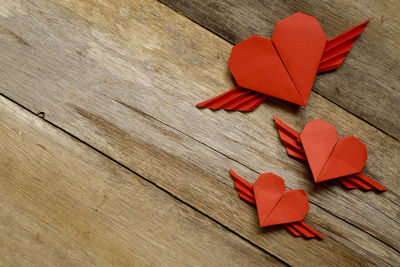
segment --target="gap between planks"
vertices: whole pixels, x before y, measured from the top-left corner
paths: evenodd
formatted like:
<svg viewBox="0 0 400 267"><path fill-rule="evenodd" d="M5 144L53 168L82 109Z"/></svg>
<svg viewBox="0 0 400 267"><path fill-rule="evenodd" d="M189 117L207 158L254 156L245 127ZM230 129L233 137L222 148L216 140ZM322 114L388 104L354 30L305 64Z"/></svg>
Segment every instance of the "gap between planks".
<svg viewBox="0 0 400 267"><path fill-rule="evenodd" d="M268 251L232 229L205 213L195 207L189 203L180 198L169 191L158 185L158 184L136 172L130 168L93 146L78 137L55 124L45 118L45 113L42 112L36 113L19 103L8 97L2 93L0 93L0 96L22 108L23 110L27 111L33 115L38 117L48 124L79 142L115 163L123 168L136 175L145 181L153 185L158 189L166 193L173 198L194 210L203 216L214 222L222 227L250 244L256 248L276 259L283 264L290 266L289 264L280 257ZM144 113L143 115L147 116L171 128L172 127ZM179 130L173 129L179 132ZM187 136L186 134L182 133L183 134Z"/></svg>

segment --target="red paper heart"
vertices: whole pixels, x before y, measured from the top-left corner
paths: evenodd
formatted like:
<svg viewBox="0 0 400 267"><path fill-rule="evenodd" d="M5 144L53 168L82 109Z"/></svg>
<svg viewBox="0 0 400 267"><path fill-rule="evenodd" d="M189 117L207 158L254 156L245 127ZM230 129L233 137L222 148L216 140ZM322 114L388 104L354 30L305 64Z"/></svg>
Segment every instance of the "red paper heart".
<svg viewBox="0 0 400 267"><path fill-rule="evenodd" d="M272 173L264 173L257 179L253 186L260 223L262 227L301 221L306 215L309 209L308 199L304 191L305 190L292 190L285 192L285 187L284 180L280 177Z"/></svg>
<svg viewBox="0 0 400 267"><path fill-rule="evenodd" d="M277 23L271 40L255 35L234 46L229 59L228 65L237 83L236 87L220 95L197 104L196 106L204 108L246 111L253 111L259 106L270 96L282 99L306 107L316 74L334 70L340 67L357 38L368 24L369 20L331 39L327 40L316 18L306 14L299 12Z"/></svg>
<svg viewBox="0 0 400 267"><path fill-rule="evenodd" d="M316 183L361 172L362 169L367 159L367 153L365 145L353 136L347 136L339 139L334 126L321 120L315 120L307 123L300 137L304 150Z"/></svg>

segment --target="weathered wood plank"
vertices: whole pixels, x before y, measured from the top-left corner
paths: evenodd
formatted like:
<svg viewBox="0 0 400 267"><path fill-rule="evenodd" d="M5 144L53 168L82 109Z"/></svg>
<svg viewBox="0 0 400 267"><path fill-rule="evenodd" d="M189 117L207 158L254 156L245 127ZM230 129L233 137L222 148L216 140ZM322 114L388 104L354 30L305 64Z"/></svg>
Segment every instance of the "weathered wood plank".
<svg viewBox="0 0 400 267"><path fill-rule="evenodd" d="M386 1L357 1L341 0L333 2L328 0L318 1L288 0L283 2L279 0L267 1L259 1L247 0L243 1L227 0L218 1L208 0L159 0L232 43L238 43L255 34L267 37L271 37L276 23L286 17L300 11L317 17L328 38L335 36L371 17L372 19L365 31L356 43L344 63L338 71L318 76L313 90L354 114L360 117L400 140L400 96L400 72L398 68L400 60L400 6L396 0ZM208 95L209 99L215 95ZM220 88L220 93L225 89Z"/></svg>
<svg viewBox="0 0 400 267"><path fill-rule="evenodd" d="M174 198L163 191L45 122L5 99L0 97L0 162L2 169L0 176L0 251L1 265L10 266L68 266L109 265L142 266L147 265L180 266L197 265L228 266L236 265L247 266L285 265L274 258Z"/></svg>
<svg viewBox="0 0 400 267"><path fill-rule="evenodd" d="M219 112L196 109L193 104L223 88L233 86L226 64L231 45L155 1L117 2L104 1L100 3L63 1L58 4L35 1L16 9L12 1L2 5L10 12L2 21L3 28L10 32L0 38L1 59L1 92L37 112L44 111L47 119L71 132L164 188L258 245L292 264L308 262L321 263L345 262L356 264L373 264L394 263L399 260L397 251L389 246L398 249L399 225L397 221L399 212L398 179L399 143L316 94L312 94L307 108L297 108L278 101L272 101L250 114ZM365 142L370 152L365 172L393 190L380 195L351 191L329 184L314 187L306 167L288 157L279 140L271 115L276 114L299 130L306 121L320 117L337 125L340 133L354 134ZM239 201L227 171L231 167L254 182L257 172L273 171L286 178L288 188L305 188L313 204L308 219L329 237L322 242L308 241L291 237L284 231L261 231L257 223L255 209Z"/></svg>

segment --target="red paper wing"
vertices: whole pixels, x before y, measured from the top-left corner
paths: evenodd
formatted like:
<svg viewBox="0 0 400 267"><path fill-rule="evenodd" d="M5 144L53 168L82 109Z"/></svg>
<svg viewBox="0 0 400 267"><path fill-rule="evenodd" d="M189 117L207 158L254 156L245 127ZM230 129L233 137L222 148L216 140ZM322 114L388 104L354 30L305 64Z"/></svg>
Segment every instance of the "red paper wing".
<svg viewBox="0 0 400 267"><path fill-rule="evenodd" d="M317 182L319 182L358 173L361 171L367 159L367 153L365 145L353 136L347 136L339 139L331 154L329 158L318 177Z"/></svg>
<svg viewBox="0 0 400 267"><path fill-rule="evenodd" d="M230 173L233 179L234 183L235 186L238 192L240 197L245 201L251 204L256 204L255 199L253 188L253 186L247 181L241 177L232 170L230 170Z"/></svg>
<svg viewBox="0 0 400 267"><path fill-rule="evenodd" d="M320 64L318 68L318 73L329 71L339 68L342 63L351 49L358 37L363 31L367 25L369 23L370 19L363 23L335 37L327 41L321 60Z"/></svg>
<svg viewBox="0 0 400 267"><path fill-rule="evenodd" d="M313 238L315 237L321 239L325 239L323 238L325 237L315 230L310 226L304 222L303 221L299 221L301 222L297 222L288 224L285 225L285 229L289 231L292 234L296 236L301 236L307 238Z"/></svg>
<svg viewBox="0 0 400 267"><path fill-rule="evenodd" d="M260 93L239 87L236 87L218 96L198 104L196 106L201 108L220 109L230 110L245 111L253 111L266 100L268 96Z"/></svg>
<svg viewBox="0 0 400 267"><path fill-rule="evenodd" d="M272 173L265 173L260 175L256 181L253 186L257 209L259 217L260 225L263 227L268 225L263 224L269 217L271 213L282 197L285 191L285 187L284 180L280 177Z"/></svg>
<svg viewBox="0 0 400 267"><path fill-rule="evenodd" d="M278 132L282 142L286 148L287 152L289 155L299 159L306 160L306 158L303 147L302 146L300 140L300 134L294 130L278 118L279 117L274 116L274 120L278 130Z"/></svg>
<svg viewBox="0 0 400 267"><path fill-rule="evenodd" d="M269 216L264 219L261 224L262 227L287 223L297 222L303 220L308 212L309 208L309 202L304 190L291 190L286 192L278 202L271 212ZM257 191L255 191L256 195L257 206L258 208L258 204Z"/></svg>
<svg viewBox="0 0 400 267"><path fill-rule="evenodd" d="M338 139L336 128L332 125L324 121L320 120L314 120L307 123L300 136L301 141L311 169L315 183L319 181L320 174L328 160L335 145Z"/></svg>
<svg viewBox="0 0 400 267"><path fill-rule="evenodd" d="M368 177L360 173L352 175L348 176L347 176L340 179L338 180L349 189L354 189L358 188L359 189L366 190L385 191L388 189L387 188L374 181Z"/></svg>
<svg viewBox="0 0 400 267"><path fill-rule="evenodd" d="M233 47L228 63L228 65L236 81L239 86L245 88L270 96L278 98L301 105L304 105L303 101L294 85L270 39L265 38L255 35L238 44Z"/></svg>
<svg viewBox="0 0 400 267"><path fill-rule="evenodd" d="M284 224L284 227L288 232L297 237L298 236L302 236L302 234L295 228L290 224L286 224L285 226Z"/></svg>
<svg viewBox="0 0 400 267"><path fill-rule="evenodd" d="M272 41L278 52L290 76L301 96L305 106L308 100L317 71L326 43L326 38L317 20L313 17L300 12L295 14L277 23L272 37Z"/></svg>

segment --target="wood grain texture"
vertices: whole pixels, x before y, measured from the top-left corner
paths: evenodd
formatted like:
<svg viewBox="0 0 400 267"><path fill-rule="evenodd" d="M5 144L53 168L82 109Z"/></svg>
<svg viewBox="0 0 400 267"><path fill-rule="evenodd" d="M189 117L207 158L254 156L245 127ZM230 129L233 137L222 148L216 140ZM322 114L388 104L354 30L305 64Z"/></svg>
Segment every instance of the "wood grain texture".
<svg viewBox="0 0 400 267"><path fill-rule="evenodd" d="M270 38L277 22L299 11L315 16L320 23L327 37L331 38L372 17L366 29L356 42L346 60L339 70L334 72L318 75L314 85L313 90L354 114L365 120L399 140L400 136L400 72L398 68L400 60L400 6L396 0L384 1L377 0L361 1L338 0L334 1L327 0L319 1L290 0L286 1L275 0L269 1L261 1L247 0L243 1L227 0L218 1L208 0L159 0L232 43L236 44L255 34ZM220 87L221 93L225 90Z"/></svg>
<svg viewBox="0 0 400 267"><path fill-rule="evenodd" d="M398 142L313 92L306 109L275 100L271 100L252 113L199 110L194 105L207 97L233 85L232 79L226 64L231 48L230 44L156 1L121 2L117 1L55 1L51 2L38 0L18 6L15 1L3 1L2 28L9 33L0 35L0 55L2 64L0 68L1 92L35 112L45 112L47 119L77 136L201 211L257 245L289 263L298 265L306 263L323 264L346 263L350 265L375 264L396 264L399 260L399 246L400 228L398 220L400 212L398 191L400 184L398 180L400 151ZM305 165L288 157L280 141L272 119L273 113L298 130L310 119L321 118L336 125L341 135L353 134L366 143L369 153L365 173L388 187L390 191L380 194L372 192L348 191L332 182L315 186ZM260 230L255 209L239 200L227 171L230 167L253 183L259 172L272 171L285 178L288 188L305 189L312 203L306 222L328 237L323 242L293 238L283 229Z"/></svg>
<svg viewBox="0 0 400 267"><path fill-rule="evenodd" d="M230 266L234 265L249 266L284 265L284 264L182 203L163 191L83 144L5 99L0 97L0 162L2 169L0 176L0 251L1 265L8 266L108 266L113 265L134 266L186 266L191 265Z"/></svg>

